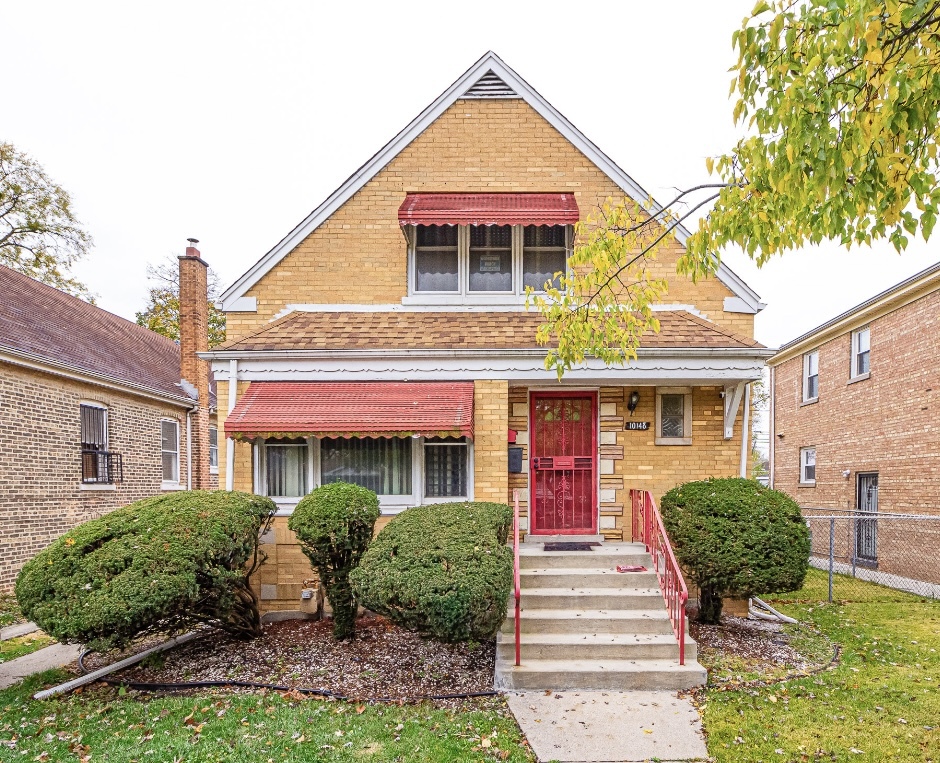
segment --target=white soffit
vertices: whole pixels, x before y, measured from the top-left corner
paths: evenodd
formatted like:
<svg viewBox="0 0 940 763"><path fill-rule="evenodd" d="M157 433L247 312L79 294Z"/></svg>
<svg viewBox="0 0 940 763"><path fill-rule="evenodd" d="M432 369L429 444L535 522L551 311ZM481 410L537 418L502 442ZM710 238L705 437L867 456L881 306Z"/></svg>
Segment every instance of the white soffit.
<svg viewBox="0 0 940 763"><path fill-rule="evenodd" d="M639 203L646 204L650 198L649 194L494 53L490 50L446 90L413 121L352 175L318 207L223 293L220 298L224 310L245 310L247 303L237 301L281 260L387 165L456 101L462 98L498 97L521 98L566 138L630 197ZM724 264L720 263L716 274L718 279L734 293L752 313L759 312L764 306L758 295ZM680 224L675 230L677 240L684 245L691 233ZM662 207L653 200L653 214L663 212ZM486 97L481 94L488 88L496 91Z"/></svg>

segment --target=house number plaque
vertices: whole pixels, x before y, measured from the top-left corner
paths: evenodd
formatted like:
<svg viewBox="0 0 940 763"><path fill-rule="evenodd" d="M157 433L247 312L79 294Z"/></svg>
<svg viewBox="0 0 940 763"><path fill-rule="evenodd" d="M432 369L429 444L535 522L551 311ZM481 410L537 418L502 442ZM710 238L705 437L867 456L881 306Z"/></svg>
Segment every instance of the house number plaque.
<svg viewBox="0 0 940 763"><path fill-rule="evenodd" d="M649 431L652 422L647 421L627 421L624 426L625 431Z"/></svg>

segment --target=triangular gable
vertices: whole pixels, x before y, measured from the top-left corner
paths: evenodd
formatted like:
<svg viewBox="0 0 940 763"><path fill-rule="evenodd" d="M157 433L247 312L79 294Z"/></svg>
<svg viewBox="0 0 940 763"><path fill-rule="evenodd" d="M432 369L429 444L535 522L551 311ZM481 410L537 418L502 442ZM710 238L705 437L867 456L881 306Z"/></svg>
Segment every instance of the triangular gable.
<svg viewBox="0 0 940 763"><path fill-rule="evenodd" d="M253 300L248 305L240 299L278 263L396 157L403 150L460 98L521 98L617 185L625 194L643 205L650 199L650 195L491 50L481 58L446 90L413 121L352 175L317 208L221 295L220 301L224 310L254 310ZM757 312L764 307L756 293L722 262L716 277L737 296L741 312ZM691 234L681 224L675 230L677 240L683 245ZM659 214L663 210L654 200L653 212Z"/></svg>

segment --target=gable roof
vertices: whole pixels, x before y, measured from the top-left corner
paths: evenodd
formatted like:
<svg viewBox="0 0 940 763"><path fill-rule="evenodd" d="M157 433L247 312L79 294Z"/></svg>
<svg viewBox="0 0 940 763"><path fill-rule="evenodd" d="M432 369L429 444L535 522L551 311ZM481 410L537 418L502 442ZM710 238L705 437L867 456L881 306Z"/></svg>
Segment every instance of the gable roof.
<svg viewBox="0 0 940 763"><path fill-rule="evenodd" d="M180 387L180 348L175 342L127 320L37 281L4 266L0 267L0 351L45 365L131 386L164 397L176 398L190 406L193 402Z"/></svg>
<svg viewBox="0 0 940 763"><path fill-rule="evenodd" d="M369 351L472 350L539 350L535 332L544 319L539 313L500 312L433 312L400 311L390 312L293 312L256 332L217 348L211 355L218 357L240 352ZM659 333L647 332L641 339L640 350L674 348L685 351L691 348L714 349L763 349L762 345L752 339L738 335L693 314L679 310L656 312L661 326Z"/></svg>
<svg viewBox="0 0 940 763"><path fill-rule="evenodd" d="M493 52L489 51L472 66L406 127L360 168L273 248L260 259L220 296L223 310L246 309L236 304L268 272L377 174L455 102L462 98L521 98L556 129L631 198L644 205L652 198L648 193ZM764 306L758 295L723 263L719 263L717 278L736 295L748 312L759 312ZM680 224L675 230L677 240L684 245L691 233ZM663 208L653 200L652 211L657 215L663 212Z"/></svg>

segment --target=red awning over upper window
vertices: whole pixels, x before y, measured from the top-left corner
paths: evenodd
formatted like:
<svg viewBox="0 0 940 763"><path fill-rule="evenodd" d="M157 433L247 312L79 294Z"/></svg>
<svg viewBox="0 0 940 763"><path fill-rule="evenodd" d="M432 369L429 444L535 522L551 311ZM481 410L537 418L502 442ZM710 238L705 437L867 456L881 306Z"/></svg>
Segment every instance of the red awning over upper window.
<svg viewBox="0 0 940 763"><path fill-rule="evenodd" d="M238 439L251 439L257 437L295 437L315 435L321 437L405 437L415 435L430 437L473 437L473 398L474 386L472 382L252 382L224 423L226 435Z"/></svg>
<svg viewBox="0 0 940 763"><path fill-rule="evenodd" d="M401 225L561 225L577 223L579 217L579 211L574 195L569 193L409 193L399 210L399 221Z"/></svg>

